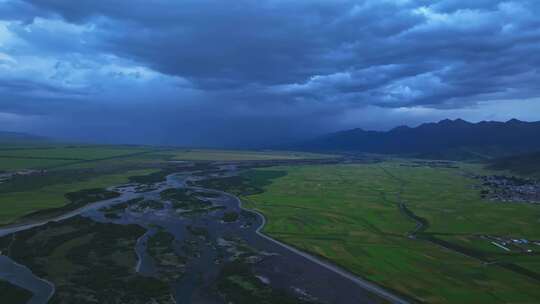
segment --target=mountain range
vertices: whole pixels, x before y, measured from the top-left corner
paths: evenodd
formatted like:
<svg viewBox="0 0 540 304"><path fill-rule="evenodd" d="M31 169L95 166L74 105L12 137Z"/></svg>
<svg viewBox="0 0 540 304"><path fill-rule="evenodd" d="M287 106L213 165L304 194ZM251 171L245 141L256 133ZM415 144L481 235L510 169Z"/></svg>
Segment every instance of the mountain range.
<svg viewBox="0 0 540 304"><path fill-rule="evenodd" d="M24 144L41 143L49 141L49 139L44 137L39 136L25 133L14 132L0 131L0 144Z"/></svg>
<svg viewBox="0 0 540 304"><path fill-rule="evenodd" d="M452 120L447 119L434 123L425 123L416 127L399 126L389 131L368 131L361 129L353 129L329 134L300 143L291 148L303 150L318 151L355 152L408 155L418 157L448 159L485 159L535 151L540 151L540 122L526 122L514 119L505 122L485 121L473 123L460 119Z"/></svg>

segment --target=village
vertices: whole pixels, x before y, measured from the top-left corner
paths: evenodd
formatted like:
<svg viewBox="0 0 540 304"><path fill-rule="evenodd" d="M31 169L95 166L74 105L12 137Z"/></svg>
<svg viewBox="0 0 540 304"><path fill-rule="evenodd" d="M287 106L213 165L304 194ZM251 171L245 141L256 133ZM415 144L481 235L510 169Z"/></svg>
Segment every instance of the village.
<svg viewBox="0 0 540 304"><path fill-rule="evenodd" d="M421 167L438 168L459 169L459 167L456 163L452 161L422 160L417 160L406 163L403 163L399 166L406 167Z"/></svg>
<svg viewBox="0 0 540 304"><path fill-rule="evenodd" d="M524 238L517 238L497 236L483 235L482 234L481 238L487 240L493 245L503 250L508 252L519 253L526 253L530 254L536 252L540 250L540 240L531 240Z"/></svg>
<svg viewBox="0 0 540 304"><path fill-rule="evenodd" d="M512 176L512 177L500 175L478 176L479 175L473 177L480 180L481 180L482 184L474 187L481 189L481 197L496 202L510 202L533 203L540 203L540 182L535 180Z"/></svg>

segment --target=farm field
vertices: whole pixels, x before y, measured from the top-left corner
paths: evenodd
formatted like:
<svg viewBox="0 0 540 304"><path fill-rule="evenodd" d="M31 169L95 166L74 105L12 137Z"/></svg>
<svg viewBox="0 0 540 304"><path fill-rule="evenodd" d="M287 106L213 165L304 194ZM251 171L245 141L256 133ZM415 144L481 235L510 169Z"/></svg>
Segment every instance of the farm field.
<svg viewBox="0 0 540 304"><path fill-rule="evenodd" d="M540 229L535 225L540 219L540 206L522 203L498 203L480 199L480 190L472 187L478 182L465 176L464 171L481 170L475 165L462 165L458 168L440 168L403 166L399 160L376 164L369 164L278 167L248 171L244 176L255 181L265 192L243 196L247 206L263 213L269 219L263 231L275 238L332 261L361 276L417 300L433 303L534 303L540 296L538 276L540 257L536 252L528 253L507 252L480 237L484 235L540 240ZM426 223L422 228L399 207L402 202L411 213ZM517 270L505 263L522 267ZM275 176L270 180L263 180L269 176ZM538 251L540 246L530 247Z"/></svg>

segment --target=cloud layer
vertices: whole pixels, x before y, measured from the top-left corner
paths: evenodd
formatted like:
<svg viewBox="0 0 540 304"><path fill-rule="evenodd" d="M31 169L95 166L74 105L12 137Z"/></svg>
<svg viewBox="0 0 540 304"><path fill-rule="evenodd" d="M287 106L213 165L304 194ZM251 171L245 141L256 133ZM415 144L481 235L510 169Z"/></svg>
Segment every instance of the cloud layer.
<svg viewBox="0 0 540 304"><path fill-rule="evenodd" d="M382 129L405 123L414 123L459 115L472 120L517 118L540 119L540 75L538 70L540 63L540 2L533 0L497 1L420 0L314 1L263 0L259 1L167 1L120 0L113 2L102 0L60 1L55 0L0 0L0 128L20 129L64 137L116 142L204 145L251 145L292 140L342 128L355 127Z"/></svg>

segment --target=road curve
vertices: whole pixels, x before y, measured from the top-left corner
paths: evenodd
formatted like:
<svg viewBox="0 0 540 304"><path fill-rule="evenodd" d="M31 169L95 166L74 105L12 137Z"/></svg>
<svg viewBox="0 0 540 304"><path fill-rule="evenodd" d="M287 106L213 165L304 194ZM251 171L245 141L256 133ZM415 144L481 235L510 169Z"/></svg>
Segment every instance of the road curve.
<svg viewBox="0 0 540 304"><path fill-rule="evenodd" d="M272 238L261 232L266 223L266 219L264 215L258 211L244 208L242 204L242 200L236 196L232 194L220 191L219 191L236 199L240 208L245 211L255 213L262 219L262 223L256 230L257 235L267 240L309 260L351 281L360 287L369 291L393 303L400 304L409 304L410 302L373 283L363 279L339 267L307 253L299 250L291 246Z"/></svg>

